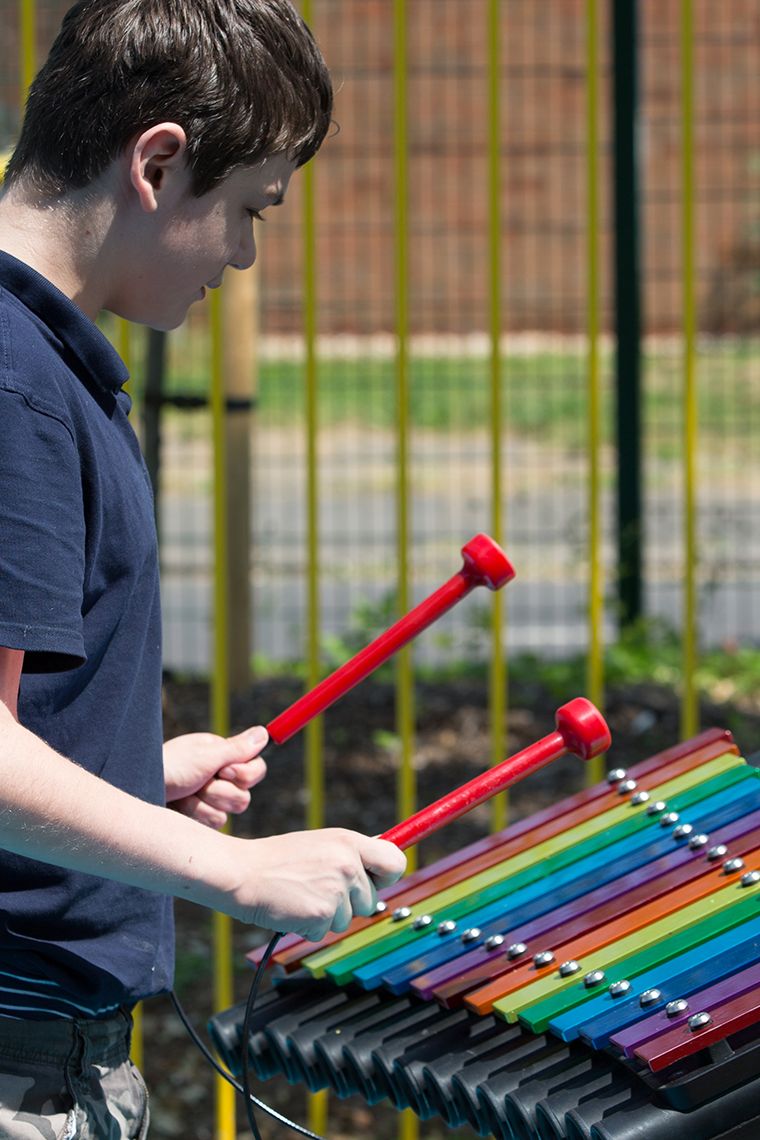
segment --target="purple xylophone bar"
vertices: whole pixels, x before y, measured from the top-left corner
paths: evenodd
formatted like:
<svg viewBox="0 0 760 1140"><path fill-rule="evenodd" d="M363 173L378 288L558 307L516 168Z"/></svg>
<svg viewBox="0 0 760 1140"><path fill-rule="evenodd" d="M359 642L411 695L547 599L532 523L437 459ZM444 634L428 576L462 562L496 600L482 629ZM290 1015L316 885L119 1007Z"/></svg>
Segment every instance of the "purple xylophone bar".
<svg viewBox="0 0 760 1140"><path fill-rule="evenodd" d="M618 801L617 781L608 780L576 793L559 805L553 804L532 816L516 822L498 834L484 837L469 846L409 875L381 893L382 903L395 906L410 906L430 893L432 880L451 874L451 882L460 881L576 824L583 822ZM638 781L656 772L664 779L726 753L738 754L738 748L727 730L715 728L706 730L689 740L670 747L638 763L624 775ZM285 935L273 959L273 964L287 972L297 969L306 955L317 947L296 935ZM353 920L349 934L382 919L380 914L372 918ZM344 938L343 934L329 935L317 945L324 947ZM256 964L265 951L263 946L248 957Z"/></svg>
<svg viewBox="0 0 760 1140"><path fill-rule="evenodd" d="M663 1009L641 1022L610 1037L611 1045L629 1058L636 1057L648 1064L653 1071L658 1071L756 1022L760 1011L760 964L756 964L688 996L688 1000L678 1002L679 1011Z"/></svg>

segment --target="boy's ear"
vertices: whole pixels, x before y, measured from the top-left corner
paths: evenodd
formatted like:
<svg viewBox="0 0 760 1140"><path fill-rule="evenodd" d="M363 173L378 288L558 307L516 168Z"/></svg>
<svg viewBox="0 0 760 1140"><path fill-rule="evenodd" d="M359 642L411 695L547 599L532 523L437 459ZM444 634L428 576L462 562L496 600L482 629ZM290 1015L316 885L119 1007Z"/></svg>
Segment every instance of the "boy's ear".
<svg viewBox="0 0 760 1140"><path fill-rule="evenodd" d="M140 207L147 213L155 212L158 208L160 195L165 188L167 180L184 171L187 142L183 128L176 123L168 122L152 126L140 134L132 145L129 170L131 186L137 195Z"/></svg>

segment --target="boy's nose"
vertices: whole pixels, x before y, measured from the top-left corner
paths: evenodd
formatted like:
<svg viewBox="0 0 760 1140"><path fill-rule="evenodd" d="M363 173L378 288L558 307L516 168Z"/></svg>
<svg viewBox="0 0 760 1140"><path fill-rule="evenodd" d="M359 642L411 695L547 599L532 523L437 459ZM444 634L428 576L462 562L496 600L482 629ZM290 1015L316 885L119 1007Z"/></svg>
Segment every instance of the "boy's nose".
<svg viewBox="0 0 760 1140"><path fill-rule="evenodd" d="M257 254L257 249L252 227L247 232L239 247L234 259L229 263L232 268L242 270L251 268L255 262Z"/></svg>

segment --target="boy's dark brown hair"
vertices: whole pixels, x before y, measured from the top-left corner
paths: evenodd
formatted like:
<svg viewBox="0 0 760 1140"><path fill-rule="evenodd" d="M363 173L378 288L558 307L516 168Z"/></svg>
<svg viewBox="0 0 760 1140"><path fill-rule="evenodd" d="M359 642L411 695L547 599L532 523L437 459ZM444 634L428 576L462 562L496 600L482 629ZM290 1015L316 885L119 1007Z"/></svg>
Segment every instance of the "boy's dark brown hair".
<svg viewBox="0 0 760 1140"><path fill-rule="evenodd" d="M54 197L93 182L142 130L163 121L177 122L186 131L193 193L200 197L240 166L251 165L270 153L284 152L300 166L311 158L320 146L331 122L332 86L327 68L311 33L289 0L80 0L67 13L49 56L31 87L20 139L6 170L7 185L23 177L42 195Z"/></svg>

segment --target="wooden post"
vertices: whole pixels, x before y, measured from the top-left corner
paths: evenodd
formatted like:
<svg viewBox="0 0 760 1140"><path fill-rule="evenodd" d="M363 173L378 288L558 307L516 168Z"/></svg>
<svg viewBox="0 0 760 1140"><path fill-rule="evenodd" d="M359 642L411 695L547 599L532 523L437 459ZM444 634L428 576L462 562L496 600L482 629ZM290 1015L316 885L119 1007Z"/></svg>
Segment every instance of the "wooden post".
<svg viewBox="0 0 760 1140"><path fill-rule="evenodd" d="M145 377L141 413L143 453L154 493L154 507L159 534L160 499L161 433L161 420L166 372L167 334L163 331L147 329L145 341Z"/></svg>
<svg viewBox="0 0 760 1140"><path fill-rule="evenodd" d="M251 413L257 389L258 293L256 269L227 273L222 293L223 364L226 404L225 427L225 450L228 489L227 534L229 556L228 581L230 616L229 668L230 690L233 695L244 692L250 683L252 646L251 641L250 553L251 549L250 439Z"/></svg>

